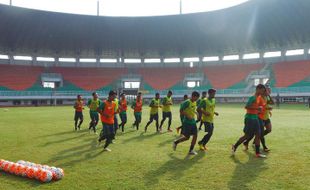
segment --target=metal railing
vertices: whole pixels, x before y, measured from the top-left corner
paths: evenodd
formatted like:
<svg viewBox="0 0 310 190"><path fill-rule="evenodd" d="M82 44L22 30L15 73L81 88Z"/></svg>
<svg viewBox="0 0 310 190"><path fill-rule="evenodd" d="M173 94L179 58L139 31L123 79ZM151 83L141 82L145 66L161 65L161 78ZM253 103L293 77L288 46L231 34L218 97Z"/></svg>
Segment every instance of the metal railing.
<svg viewBox="0 0 310 190"><path fill-rule="evenodd" d="M75 96L79 94L83 96L91 96L91 95L93 91L8 91L4 90L6 91L0 91L0 96L5 97L27 96ZM304 87L299 87L277 88L272 88L272 93L286 94L291 93L289 94L300 93L310 93L310 86L306 86ZM217 89L217 94L227 94L231 95L244 94L248 94L253 92L248 92L244 91L247 89L219 89L218 91ZM176 95L182 95L187 94L189 95L194 89L186 89L182 90L175 90L172 92ZM151 90L142 92L146 95L153 95L158 92L162 95L163 95L167 94L168 90L164 90L158 91L154 90ZM99 96L107 96L108 92L109 91L95 91L97 92ZM206 91L207 89L203 90L196 90L199 92Z"/></svg>

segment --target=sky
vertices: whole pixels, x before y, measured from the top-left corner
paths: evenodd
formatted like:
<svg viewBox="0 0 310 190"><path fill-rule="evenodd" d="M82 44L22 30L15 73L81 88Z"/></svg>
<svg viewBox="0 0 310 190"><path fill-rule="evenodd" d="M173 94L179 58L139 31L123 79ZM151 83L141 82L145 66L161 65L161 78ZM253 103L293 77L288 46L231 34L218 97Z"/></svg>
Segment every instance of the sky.
<svg viewBox="0 0 310 190"><path fill-rule="evenodd" d="M179 14L180 10L180 0L12 0L12 4L15 6L44 10L60 12L72 13L76 14L97 15L97 1L99 1L100 7L99 11L99 15L104 16L147 16L168 15ZM182 0L182 13L203 12L216 10L225 8L240 4L245 2L249 0ZM5 4L9 4L10 0L0 0L0 3Z"/></svg>

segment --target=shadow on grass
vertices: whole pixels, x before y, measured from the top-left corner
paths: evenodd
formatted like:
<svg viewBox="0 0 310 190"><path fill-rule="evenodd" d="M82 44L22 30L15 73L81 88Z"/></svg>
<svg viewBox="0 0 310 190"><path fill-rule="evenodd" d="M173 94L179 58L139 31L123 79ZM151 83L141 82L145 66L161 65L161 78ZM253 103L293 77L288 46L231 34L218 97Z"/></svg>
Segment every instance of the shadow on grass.
<svg viewBox="0 0 310 190"><path fill-rule="evenodd" d="M47 162L49 163L53 163L56 161L62 163L57 165L57 167L66 167L70 166L71 167L75 165L76 164L80 164L84 161L92 159L98 156L104 152L103 148L101 147L96 147L97 143L97 139L93 139L93 140L90 144L86 144L67 149L63 150L59 152Z"/></svg>
<svg viewBox="0 0 310 190"><path fill-rule="evenodd" d="M168 144L172 144L172 143L175 139L175 137L171 136L173 137L168 137L170 138L164 141L161 141L158 145L158 147L160 147L164 146Z"/></svg>
<svg viewBox="0 0 310 190"><path fill-rule="evenodd" d="M48 142L41 146L43 146L43 147L54 144L61 143L68 141L77 139L81 138L81 137L86 135L86 133L81 133L77 136L76 136L68 138L64 138L59 140L51 141Z"/></svg>
<svg viewBox="0 0 310 190"><path fill-rule="evenodd" d="M154 188L154 184L155 185L159 183L159 178L165 174L167 173L173 176L169 177L170 178L175 180L181 178L189 168L190 168L206 155L205 154L204 152L199 152L198 155L194 156L187 155L184 159L182 159L175 157L172 152L169 154L170 160L168 161L157 169L149 171L144 177L145 181L145 185L149 187Z"/></svg>
<svg viewBox="0 0 310 190"><path fill-rule="evenodd" d="M132 141L142 141L146 139L151 138L155 136L159 135L159 134L155 132L156 133L148 134L144 132L141 132L140 135L132 137L132 138L127 139L123 141L124 144Z"/></svg>
<svg viewBox="0 0 310 190"><path fill-rule="evenodd" d="M121 129L119 129L119 132L118 130L117 135L121 136L129 133L138 132L137 130L133 129L127 129L126 131L126 128L122 134Z"/></svg>
<svg viewBox="0 0 310 190"><path fill-rule="evenodd" d="M228 188L232 190L238 189L247 190L254 188L252 187L250 183L256 180L256 179L263 170L267 169L264 158L256 158L255 155L248 152L246 152L248 156L248 160L244 163L240 162L240 160L234 156L230 157L234 162L236 165L233 175L231 179L228 183Z"/></svg>
<svg viewBox="0 0 310 190"><path fill-rule="evenodd" d="M88 131L88 129L83 129L79 131L74 131L72 127L72 130L64 131L65 132L54 133L46 135L39 136L40 138L44 137L48 137L57 136L71 134L77 133L84 132Z"/></svg>

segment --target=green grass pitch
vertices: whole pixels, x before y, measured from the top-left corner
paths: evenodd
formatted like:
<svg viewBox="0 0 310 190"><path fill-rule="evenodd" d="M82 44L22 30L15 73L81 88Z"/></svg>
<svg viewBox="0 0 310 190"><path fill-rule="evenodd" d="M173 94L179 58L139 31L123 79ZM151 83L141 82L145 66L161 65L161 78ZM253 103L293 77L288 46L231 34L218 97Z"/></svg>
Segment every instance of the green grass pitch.
<svg viewBox="0 0 310 190"><path fill-rule="evenodd" d="M89 121L88 109L84 111L85 120L81 131L73 132L73 115L74 111L72 107L41 107L0 109L0 159L6 159L11 161L24 160L64 168L65 176L62 180L45 184L36 181L0 172L0 189L92 189L241 189L309 189L310 185L310 110L303 105L289 105L283 106L279 109L274 109L272 118L273 130L265 139L271 151L266 159L255 158L251 149L247 152L243 152L243 146L239 147L234 158L230 156L230 146L242 135L244 110L241 105L218 105L216 109L221 115L215 119L215 132L208 145L209 150L205 153L200 151L197 156L187 156L190 140L180 144L175 152L172 149L172 141L176 138L175 127L180 126L178 110L178 106L173 107L173 133L155 134L155 123L150 126L147 133L143 134L143 128L149 117L149 108L144 107L142 125L140 131L135 131L130 127L133 120L132 110L128 112L129 120L124 134L119 133L115 144L110 145L112 152L104 152L102 147L96 147L97 135L89 134L87 129ZM204 132L200 131L198 139L202 138ZM167 122L164 126L166 132ZM198 151L198 145L195 149Z"/></svg>

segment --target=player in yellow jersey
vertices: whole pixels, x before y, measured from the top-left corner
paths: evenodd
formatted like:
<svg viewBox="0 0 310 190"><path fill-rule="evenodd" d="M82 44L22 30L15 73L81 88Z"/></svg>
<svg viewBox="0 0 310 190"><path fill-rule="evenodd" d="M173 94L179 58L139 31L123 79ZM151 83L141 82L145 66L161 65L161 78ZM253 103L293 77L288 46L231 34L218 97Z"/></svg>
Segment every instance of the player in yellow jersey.
<svg viewBox="0 0 310 190"><path fill-rule="evenodd" d="M162 127L164 122L165 122L166 118L168 118L168 132L172 132L171 127L170 129L171 125L172 117L171 107L173 104L172 99L171 95L172 97L172 91L169 90L166 97L163 100L162 105L163 103L162 112L162 117L163 117L161 121L160 127L160 131L162 131Z"/></svg>
<svg viewBox="0 0 310 190"><path fill-rule="evenodd" d="M190 155L195 155L198 153L194 151L194 147L196 143L197 137L197 129L195 117L197 114L196 110L197 110L196 102L200 95L197 91L193 91L195 92L192 92L191 99L187 100L183 103L181 108L180 111L182 115L184 115L183 125L182 134L180 138L176 139L173 143L173 150L176 150L177 145L182 142L187 140L192 136L193 136L189 152Z"/></svg>
<svg viewBox="0 0 310 190"><path fill-rule="evenodd" d="M149 106L150 108L150 117L149 121L145 127L145 132L147 132L147 129L150 124L155 120L156 124L156 131L159 132L158 110L161 107L160 102L160 97L159 93L156 93L155 96L155 98L153 98Z"/></svg>
<svg viewBox="0 0 310 190"><path fill-rule="evenodd" d="M201 121L204 124L205 128L205 132L207 132L207 133L203 138L202 140L198 142L199 147L200 145L200 150L207 150L206 145L210 139L213 133L214 127L214 115L218 116L219 115L216 111L215 113L215 96L216 90L214 89L209 89L208 92L208 98L206 98L202 99L200 104L198 107L198 111L199 109L202 114Z"/></svg>
<svg viewBox="0 0 310 190"><path fill-rule="evenodd" d="M89 132L92 128L94 132L95 133L97 134L96 130L96 126L97 126L99 120L99 116L97 110L97 109L101 103L101 102L98 97L98 94L95 92L92 93L93 98L90 100L88 102L87 106L89 107L90 111L90 115L91 121L89 125Z"/></svg>

